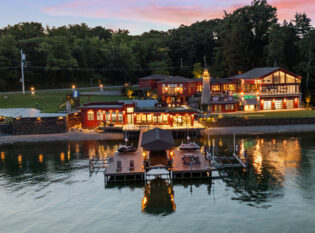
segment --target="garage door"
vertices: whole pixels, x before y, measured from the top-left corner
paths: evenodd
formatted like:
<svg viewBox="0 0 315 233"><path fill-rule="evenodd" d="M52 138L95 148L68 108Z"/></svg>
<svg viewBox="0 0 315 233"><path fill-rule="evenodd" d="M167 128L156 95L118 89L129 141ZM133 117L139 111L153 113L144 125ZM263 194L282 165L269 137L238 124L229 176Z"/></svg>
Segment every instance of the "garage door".
<svg viewBox="0 0 315 233"><path fill-rule="evenodd" d="M273 102L269 101L264 101L263 109L266 110L271 110L272 104L271 103Z"/></svg>
<svg viewBox="0 0 315 233"><path fill-rule="evenodd" d="M275 109L282 109L283 108L282 104L282 100L275 100Z"/></svg>
<svg viewBox="0 0 315 233"><path fill-rule="evenodd" d="M294 108L294 100L287 100L287 104L286 102L287 106L287 108L290 109Z"/></svg>

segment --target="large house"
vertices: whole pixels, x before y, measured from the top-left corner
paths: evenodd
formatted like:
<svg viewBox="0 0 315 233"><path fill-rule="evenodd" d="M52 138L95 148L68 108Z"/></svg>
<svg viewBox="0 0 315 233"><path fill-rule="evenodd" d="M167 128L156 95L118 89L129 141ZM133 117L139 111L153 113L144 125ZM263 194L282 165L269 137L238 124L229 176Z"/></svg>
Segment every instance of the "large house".
<svg viewBox="0 0 315 233"><path fill-rule="evenodd" d="M266 67L262 68L255 68L245 73L228 78L235 83L237 88L236 91L240 100L240 104L244 110L265 110L286 109L299 108L301 103L301 94L300 90L301 80L301 76L297 75L279 67Z"/></svg>
<svg viewBox="0 0 315 233"><path fill-rule="evenodd" d="M210 84L211 95L209 101L211 111L217 113L226 112L264 110L288 109L299 108L301 103L301 94L300 90L301 80L301 76L295 74L279 67L265 67L261 68L255 68L245 73L227 78L216 79L211 77ZM146 88L157 89L160 101L170 107L183 105L188 103L189 98L202 91L203 79L192 79L176 76L153 75L140 79L139 88Z"/></svg>
<svg viewBox="0 0 315 233"><path fill-rule="evenodd" d="M161 125L173 127L189 127L194 126L194 115L197 111L191 108L165 108L156 106L157 102L156 100L134 100L132 101L106 102L96 102L84 104L78 108L81 112L80 116L81 120L82 128L94 128L107 126L111 124L118 126L131 125L129 126L140 125Z"/></svg>

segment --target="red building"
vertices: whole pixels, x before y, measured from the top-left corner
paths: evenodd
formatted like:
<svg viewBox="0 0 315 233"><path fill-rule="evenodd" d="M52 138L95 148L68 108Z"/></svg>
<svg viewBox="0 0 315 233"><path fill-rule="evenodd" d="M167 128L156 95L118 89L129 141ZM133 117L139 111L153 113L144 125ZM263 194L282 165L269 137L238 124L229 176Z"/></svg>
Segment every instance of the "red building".
<svg viewBox="0 0 315 233"><path fill-rule="evenodd" d="M153 75L149 76L142 78L139 79L139 88L146 89L156 89L157 87L157 82L160 81L165 80L165 79L170 76L162 75Z"/></svg>
<svg viewBox="0 0 315 233"><path fill-rule="evenodd" d="M82 128L91 128L89 129L105 126L109 124L120 125L165 125L173 127L188 126L194 126L194 115L196 112L196 110L188 108L170 108L148 107L137 107L136 102L130 101L124 102L100 102L88 103L78 108L81 112L81 122Z"/></svg>
<svg viewBox="0 0 315 233"><path fill-rule="evenodd" d="M190 79L178 76L171 76L163 80L157 82L158 94L162 102L168 104L166 105L171 107L182 105L187 103L187 99L191 96L198 92L202 92L202 82L199 81L201 80L195 79Z"/></svg>

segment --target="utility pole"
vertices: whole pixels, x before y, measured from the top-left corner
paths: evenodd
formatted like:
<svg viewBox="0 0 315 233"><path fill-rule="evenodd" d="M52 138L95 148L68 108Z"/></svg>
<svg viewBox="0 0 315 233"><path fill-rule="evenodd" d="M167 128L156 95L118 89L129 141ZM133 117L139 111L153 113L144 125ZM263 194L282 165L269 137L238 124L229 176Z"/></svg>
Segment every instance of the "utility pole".
<svg viewBox="0 0 315 233"><path fill-rule="evenodd" d="M24 74L24 66L25 54L23 54L22 48L21 50L21 80L20 80L22 84L22 93L25 94L25 89Z"/></svg>
<svg viewBox="0 0 315 233"><path fill-rule="evenodd" d="M181 56L180 61L180 68L182 71L183 67L183 61Z"/></svg>

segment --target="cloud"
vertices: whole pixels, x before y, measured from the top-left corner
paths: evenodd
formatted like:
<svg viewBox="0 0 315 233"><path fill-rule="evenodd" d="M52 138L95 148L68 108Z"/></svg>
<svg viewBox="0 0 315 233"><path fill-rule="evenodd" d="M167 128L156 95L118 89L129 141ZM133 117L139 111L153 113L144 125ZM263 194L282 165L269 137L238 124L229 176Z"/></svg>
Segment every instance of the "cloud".
<svg viewBox="0 0 315 233"><path fill-rule="evenodd" d="M231 12L237 8L250 3L252 1L236 0L227 0L223 1L217 0L184 0L180 1L170 0L161 0L157 1L151 0L91 0L87 1L81 0L63 0L49 6L45 6L40 8L44 13L55 16L77 16L81 17L105 19L118 22L123 22L146 24L151 24L175 26L183 24L188 25L199 20L218 18L224 17L224 10ZM277 7L280 20L288 19L289 20L293 18L296 12L306 12L310 18L314 18L315 7L314 0L269 0L270 5Z"/></svg>
<svg viewBox="0 0 315 233"><path fill-rule="evenodd" d="M73 1L63 4L55 5L41 8L42 11L50 15L61 15L63 16L67 15L97 18L138 21L161 24L166 24L175 26L182 24L190 24L198 20L210 19L224 16L223 6L213 3L210 7L208 4L201 4L203 1L191 1L183 1L185 4L180 5L173 1L168 2L172 4L159 4L151 0L146 1L136 0L129 1L125 0L116 1L110 0L105 2L98 0L94 0L90 1ZM232 4L231 6L225 7L228 12L240 6L239 4Z"/></svg>
<svg viewBox="0 0 315 233"><path fill-rule="evenodd" d="M295 13L303 13L305 12L308 16L309 17L313 19L315 18L315 4L314 0L273 0L268 3L277 8L278 16L280 20L285 20L285 19L289 20L294 18Z"/></svg>

